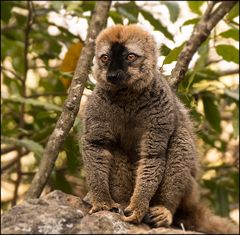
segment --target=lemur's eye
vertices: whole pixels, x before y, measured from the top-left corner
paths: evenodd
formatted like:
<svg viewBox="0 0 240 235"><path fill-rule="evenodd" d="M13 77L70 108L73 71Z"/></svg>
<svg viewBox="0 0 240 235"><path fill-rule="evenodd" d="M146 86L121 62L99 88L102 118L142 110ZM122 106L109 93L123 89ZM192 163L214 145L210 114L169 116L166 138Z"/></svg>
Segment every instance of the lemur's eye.
<svg viewBox="0 0 240 235"><path fill-rule="evenodd" d="M107 63L110 59L108 55L102 55L100 58L102 62Z"/></svg>
<svg viewBox="0 0 240 235"><path fill-rule="evenodd" d="M127 60L131 62L135 61L137 59L137 55L136 55L133 53L129 53L127 57Z"/></svg>

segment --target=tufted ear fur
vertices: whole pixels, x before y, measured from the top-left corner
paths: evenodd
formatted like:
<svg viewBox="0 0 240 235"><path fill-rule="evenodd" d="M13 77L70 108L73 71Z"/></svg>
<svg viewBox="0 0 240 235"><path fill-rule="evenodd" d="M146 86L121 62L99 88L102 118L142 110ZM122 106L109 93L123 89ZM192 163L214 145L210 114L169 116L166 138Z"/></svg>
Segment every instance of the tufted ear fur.
<svg viewBox="0 0 240 235"><path fill-rule="evenodd" d="M133 47L137 49L142 50L147 54L152 55L150 56L155 55L152 59L157 60L158 55L156 43L152 35L146 31L141 27L137 25L131 24L133 25L118 25L107 28L100 33L96 40L96 51L97 51L105 44L111 44L115 42L117 42L127 45L125 46Z"/></svg>

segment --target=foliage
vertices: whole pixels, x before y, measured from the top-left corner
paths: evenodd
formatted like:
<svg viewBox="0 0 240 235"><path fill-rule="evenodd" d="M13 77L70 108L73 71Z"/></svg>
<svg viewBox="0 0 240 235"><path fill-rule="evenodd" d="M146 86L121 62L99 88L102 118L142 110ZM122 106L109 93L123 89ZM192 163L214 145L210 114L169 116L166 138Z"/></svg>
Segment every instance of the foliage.
<svg viewBox="0 0 240 235"><path fill-rule="evenodd" d="M4 166L9 165L4 171L3 180L9 182L14 186L17 181L12 175L17 173L21 175L21 184L31 184L32 174L36 172L43 150L60 114L83 43L83 39L69 29L67 19L85 19L89 21L89 16L88 12L93 10L95 1L49 1L43 5L34 0L32 9L32 22L30 22L30 29L27 30L29 6L27 1L1 1L1 46L2 94L1 100L2 108L1 122L2 151L7 153L7 148L14 148L10 152L16 159L22 157L18 148L22 148L34 154L35 161L32 162L31 167L26 168L23 160L19 169L17 160L11 165L7 154L2 154L1 158ZM228 216L230 205L237 202L239 194L239 174L234 164L226 163L223 156L230 147L230 143L238 138L239 99L238 88L223 82L222 73L213 66L210 58L213 50L218 56L219 62L226 61L235 65L239 63L238 48L231 44L239 40L238 24L233 20L239 16L238 7L234 7L224 21L226 30L217 34L212 33L211 37L198 49L198 58L188 71L184 80L180 85L178 95L189 109L195 123L199 141L204 154L215 148L222 156L216 164L203 161L205 169L201 183L206 191L205 195L218 214ZM165 36L169 43L163 43L160 51L163 58L163 71L165 65L170 64L176 60L185 42L172 48L168 47L177 40L161 17L157 17L143 6L135 1L125 2L120 1L114 4L109 13L109 17L115 23L123 23L126 18L129 23L138 23L140 14L152 25L153 29L160 32ZM67 179L69 175L75 175L79 180L83 175L79 147L78 139L81 132L80 126L81 120L77 119L74 127L67 138L56 163L56 167L49 181L49 189L56 188L68 192L73 192L72 184ZM180 28L194 26L199 20L203 12L204 1L189 1L188 6L194 17L183 22ZM170 22L174 25L180 17L180 2L163 1L157 3L168 10ZM234 129L227 138L222 138L226 119ZM64 16L62 22L57 25L50 15L59 15L59 11ZM12 197L2 203L3 208L7 208ZM86 87L92 91L94 84L89 80ZM63 48L69 48L63 59L62 52ZM54 36L50 29L54 29Z"/></svg>

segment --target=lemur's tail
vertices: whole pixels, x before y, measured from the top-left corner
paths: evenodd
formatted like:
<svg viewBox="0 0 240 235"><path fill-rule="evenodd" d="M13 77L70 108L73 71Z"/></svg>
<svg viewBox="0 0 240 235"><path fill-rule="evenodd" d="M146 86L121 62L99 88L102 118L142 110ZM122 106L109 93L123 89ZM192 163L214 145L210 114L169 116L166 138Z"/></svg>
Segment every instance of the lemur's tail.
<svg viewBox="0 0 240 235"><path fill-rule="evenodd" d="M205 205L203 203L199 202L198 204L192 205L191 204L191 208L187 208L188 211L184 212L186 216L182 218L177 222L179 226L181 222L185 228L188 229L201 232L208 234L239 234L239 225L235 224L227 218L223 218L219 216L213 214L209 208Z"/></svg>

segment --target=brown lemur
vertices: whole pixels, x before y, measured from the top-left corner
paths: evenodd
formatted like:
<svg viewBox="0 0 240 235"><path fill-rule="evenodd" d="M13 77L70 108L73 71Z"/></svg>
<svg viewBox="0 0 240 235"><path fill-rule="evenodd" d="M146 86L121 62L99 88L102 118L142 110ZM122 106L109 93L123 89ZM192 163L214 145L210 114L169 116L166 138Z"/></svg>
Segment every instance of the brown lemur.
<svg viewBox="0 0 240 235"><path fill-rule="evenodd" d="M196 177L198 169L198 158L192 124L186 109L171 89L166 80L159 74L157 66L158 50L153 37L139 26L133 25L124 26L118 25L103 30L99 35L96 41L94 71L94 76L98 82L86 106L84 121L84 132L82 137L83 153L83 160L91 196L91 207L90 214L101 210L111 210L115 208L124 208L123 220L128 222L137 223L143 221L155 227L174 225L179 226L182 222L186 229L193 229L197 231L209 233L238 233L238 227L228 220L214 215L200 202Z"/></svg>

